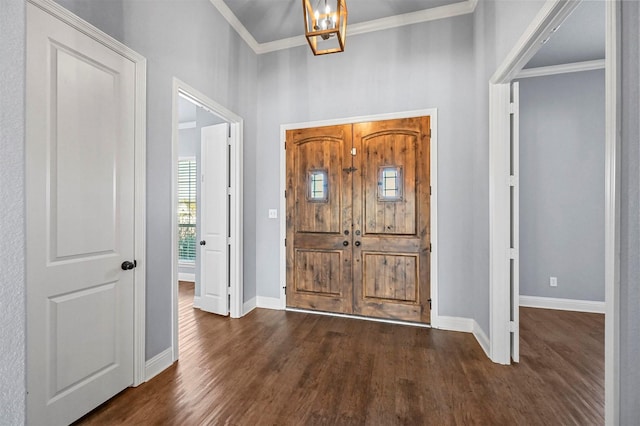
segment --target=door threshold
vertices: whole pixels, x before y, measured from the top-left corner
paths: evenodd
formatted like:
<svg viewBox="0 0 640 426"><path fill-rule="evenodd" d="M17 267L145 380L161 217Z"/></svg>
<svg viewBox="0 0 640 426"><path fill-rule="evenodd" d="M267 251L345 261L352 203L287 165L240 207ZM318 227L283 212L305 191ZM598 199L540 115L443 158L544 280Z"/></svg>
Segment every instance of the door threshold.
<svg viewBox="0 0 640 426"><path fill-rule="evenodd" d="M320 315L361 320L393 324L417 327L422 328L433 328L430 324L407 321L387 319L354 315L321 311L317 311L290 307L286 307L285 311Z"/></svg>

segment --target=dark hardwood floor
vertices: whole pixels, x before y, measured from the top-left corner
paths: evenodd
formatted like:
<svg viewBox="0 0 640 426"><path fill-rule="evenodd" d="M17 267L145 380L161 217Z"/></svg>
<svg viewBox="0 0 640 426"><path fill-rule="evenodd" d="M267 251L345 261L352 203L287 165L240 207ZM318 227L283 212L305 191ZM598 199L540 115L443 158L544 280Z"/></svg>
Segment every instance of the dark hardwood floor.
<svg viewBox="0 0 640 426"><path fill-rule="evenodd" d="M126 390L79 421L82 425L190 425L213 424L246 425L464 425L558 425L562 424L595 425L604 423L604 315L521 308L521 363L510 366L495 365L489 360L471 334L451 332L299 313L257 309L241 319L223 318L191 308L194 286L182 283L180 291L180 361L147 383Z"/></svg>

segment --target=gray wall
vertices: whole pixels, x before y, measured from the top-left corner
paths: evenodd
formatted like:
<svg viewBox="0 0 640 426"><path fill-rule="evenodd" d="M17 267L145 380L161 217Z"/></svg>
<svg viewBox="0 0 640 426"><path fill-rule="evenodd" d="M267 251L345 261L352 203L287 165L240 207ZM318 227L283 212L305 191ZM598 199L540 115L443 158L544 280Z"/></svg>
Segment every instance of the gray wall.
<svg viewBox="0 0 640 426"><path fill-rule="evenodd" d="M599 301L604 301L604 221L605 199L604 187L605 123L605 79L604 70L523 79L520 83L520 295ZM549 276L558 277L558 287L549 287Z"/></svg>
<svg viewBox="0 0 640 426"><path fill-rule="evenodd" d="M640 3L633 1L622 1L621 5L622 15L622 47L621 58L622 90L621 177L620 247L620 395L620 424L625 425L637 424L640 417L640 344L640 153Z"/></svg>
<svg viewBox="0 0 640 426"><path fill-rule="evenodd" d="M25 423L25 336L26 324L25 301L25 276L24 253L25 246L24 217L24 175L25 71L25 2L21 0L1 0L0 5L0 197L2 217L0 221L0 411L0 425L16 425Z"/></svg>
<svg viewBox="0 0 640 426"><path fill-rule="evenodd" d="M280 124L292 123L430 108L438 108L438 153L439 287L440 315L472 317L474 300L468 288L476 280L487 282L489 276L475 277L470 260L474 249L469 243L474 232L473 213L479 208L473 204L474 171L473 145L475 141L474 77L473 16L464 16L349 37L345 54L314 57L307 46L260 55L259 62L258 128L261 138L258 148L257 174L260 178L261 188L257 195L257 255L258 295L278 298L280 289L279 264L280 235L279 222L267 219L267 210L280 205Z"/></svg>
<svg viewBox="0 0 640 426"><path fill-rule="evenodd" d="M171 156L172 78L175 76L245 119L244 133L245 175L244 210L244 295L247 300L255 296L255 220L253 204L255 199L254 171L256 144L256 111L257 57L217 11L208 0L157 0L151 1L121 0L105 1L57 0L60 4L127 45L147 58L147 273L146 358L150 359L171 345L171 294L171 214Z"/></svg>

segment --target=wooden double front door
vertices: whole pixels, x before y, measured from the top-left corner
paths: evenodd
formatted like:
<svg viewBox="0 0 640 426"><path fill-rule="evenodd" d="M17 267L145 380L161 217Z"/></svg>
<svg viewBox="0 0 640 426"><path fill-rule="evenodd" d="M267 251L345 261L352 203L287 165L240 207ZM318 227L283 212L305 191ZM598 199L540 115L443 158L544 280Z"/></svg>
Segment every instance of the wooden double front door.
<svg viewBox="0 0 640 426"><path fill-rule="evenodd" d="M287 292L287 305L291 307L427 323L430 319L429 296L430 240L430 117L402 119L286 131L286 162L287 238L286 242Z"/></svg>

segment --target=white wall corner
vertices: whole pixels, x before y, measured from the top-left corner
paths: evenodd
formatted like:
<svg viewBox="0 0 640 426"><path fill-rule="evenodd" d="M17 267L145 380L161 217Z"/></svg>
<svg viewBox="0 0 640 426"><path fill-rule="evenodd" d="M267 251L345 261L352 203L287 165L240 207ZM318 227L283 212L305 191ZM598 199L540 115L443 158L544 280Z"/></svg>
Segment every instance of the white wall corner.
<svg viewBox="0 0 640 426"><path fill-rule="evenodd" d="M490 357L490 341L488 337L484 331L474 319L473 321L473 330L472 332L474 336L489 359Z"/></svg>
<svg viewBox="0 0 640 426"><path fill-rule="evenodd" d="M257 298L255 297L243 303L242 315L244 316L253 310L257 307Z"/></svg>
<svg viewBox="0 0 640 426"><path fill-rule="evenodd" d="M526 307L548 309L570 311L605 314L605 302L601 301L580 300L559 298L542 297L532 296L526 296L520 295L520 307Z"/></svg>
<svg viewBox="0 0 640 426"><path fill-rule="evenodd" d="M163 371L170 367L173 363L173 349L170 347L165 350L152 358L146 362L145 367L145 381L148 381L159 374Z"/></svg>
<svg viewBox="0 0 640 426"><path fill-rule="evenodd" d="M195 295L193 303L193 307L196 308L201 309L202 305L201 298L202 297L196 296Z"/></svg>
<svg viewBox="0 0 640 426"><path fill-rule="evenodd" d="M284 310L283 304L280 298L257 296L256 299L256 307L261 308L277 310Z"/></svg>

